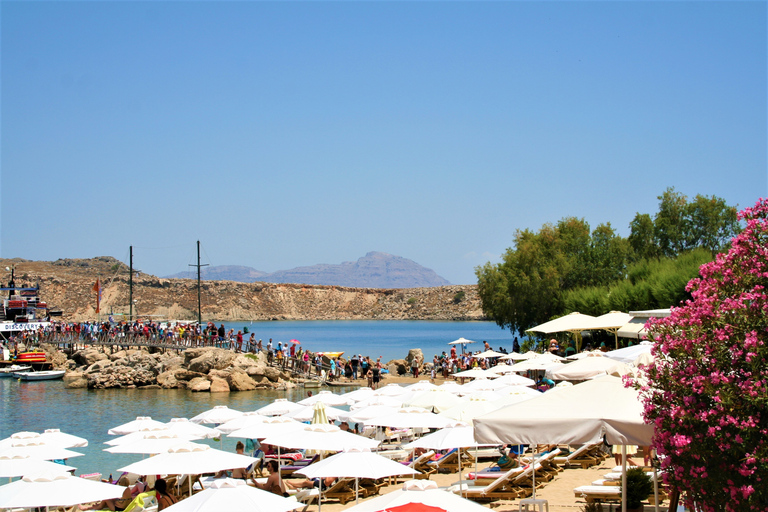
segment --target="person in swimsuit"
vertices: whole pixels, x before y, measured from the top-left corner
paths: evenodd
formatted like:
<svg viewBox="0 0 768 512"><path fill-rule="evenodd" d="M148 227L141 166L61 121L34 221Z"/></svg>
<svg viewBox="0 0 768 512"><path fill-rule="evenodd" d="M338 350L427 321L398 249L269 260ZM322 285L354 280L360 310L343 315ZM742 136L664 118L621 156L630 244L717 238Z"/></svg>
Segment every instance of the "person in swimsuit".
<svg viewBox="0 0 768 512"><path fill-rule="evenodd" d="M288 495L282 482L279 477L279 463L275 460L270 460L267 464L267 468L269 472L268 480L263 484L258 483L252 476L252 481L256 488L277 494L277 495L287 497Z"/></svg>
<svg viewBox="0 0 768 512"><path fill-rule="evenodd" d="M171 494L167 492L167 482L161 478L156 480L154 488L156 492L156 497L158 504L158 510L162 510L169 507L174 504L178 501L176 497Z"/></svg>

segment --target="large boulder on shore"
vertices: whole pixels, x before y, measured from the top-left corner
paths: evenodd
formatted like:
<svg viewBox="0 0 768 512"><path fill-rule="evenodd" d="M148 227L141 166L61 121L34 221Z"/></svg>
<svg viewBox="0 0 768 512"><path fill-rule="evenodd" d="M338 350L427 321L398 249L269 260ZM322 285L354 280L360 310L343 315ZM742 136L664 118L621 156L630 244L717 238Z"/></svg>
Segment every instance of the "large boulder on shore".
<svg viewBox="0 0 768 512"><path fill-rule="evenodd" d="M205 377L197 377L191 380L190 380L187 386L188 389L194 392L198 392L209 391L211 387L211 382Z"/></svg>
<svg viewBox="0 0 768 512"><path fill-rule="evenodd" d="M206 347L198 349L188 349L185 353L185 361L188 362L188 369L197 372L207 374L213 369L220 370L227 369L236 358L236 354L231 351L212 347ZM193 354L197 356L192 358Z"/></svg>
<svg viewBox="0 0 768 512"><path fill-rule="evenodd" d="M186 388L186 381L180 380L177 379L174 371L165 371L167 372L160 373L157 377L157 384L161 387L165 389Z"/></svg>
<svg viewBox="0 0 768 512"><path fill-rule="evenodd" d="M235 370L227 378L227 383L229 384L229 388L234 391L248 391L256 389L256 383L246 372Z"/></svg>
<svg viewBox="0 0 768 512"><path fill-rule="evenodd" d="M88 387L92 389L123 388L131 388L156 384L156 377L153 372L143 368L133 368L122 365L114 364L97 372L87 373Z"/></svg>
<svg viewBox="0 0 768 512"><path fill-rule="evenodd" d="M63 380L66 387L71 389L78 388L88 388L88 380L82 372L69 372L64 375Z"/></svg>
<svg viewBox="0 0 768 512"><path fill-rule="evenodd" d="M79 350L72 355L72 359L76 361L79 366L90 366L100 360L110 359L107 355L95 348L91 347Z"/></svg>
<svg viewBox="0 0 768 512"><path fill-rule="evenodd" d="M212 377L211 380L209 392L214 393L219 393L224 392L229 393L230 389L229 385L226 380L218 377Z"/></svg>
<svg viewBox="0 0 768 512"><path fill-rule="evenodd" d="M410 368L414 359L418 357L420 364L423 364L424 358L422 350L418 348L414 349L410 349L405 361Z"/></svg>

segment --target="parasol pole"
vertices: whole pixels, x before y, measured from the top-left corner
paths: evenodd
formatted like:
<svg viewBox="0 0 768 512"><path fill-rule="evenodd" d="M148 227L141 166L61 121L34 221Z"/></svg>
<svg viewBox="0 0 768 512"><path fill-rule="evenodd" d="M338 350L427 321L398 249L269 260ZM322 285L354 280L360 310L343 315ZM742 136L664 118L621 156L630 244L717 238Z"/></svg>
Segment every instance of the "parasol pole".
<svg viewBox="0 0 768 512"><path fill-rule="evenodd" d="M627 485L627 458L626 445L622 444L621 448L622 462L622 501L621 508L622 512L626 512L627 506L627 491L626 493Z"/></svg>

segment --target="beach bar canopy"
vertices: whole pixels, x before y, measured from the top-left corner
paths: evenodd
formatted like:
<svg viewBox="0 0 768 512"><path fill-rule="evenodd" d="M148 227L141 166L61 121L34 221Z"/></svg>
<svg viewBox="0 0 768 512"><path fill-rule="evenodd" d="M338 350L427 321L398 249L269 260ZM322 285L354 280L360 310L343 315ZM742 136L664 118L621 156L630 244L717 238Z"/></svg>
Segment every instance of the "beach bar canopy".
<svg viewBox="0 0 768 512"><path fill-rule="evenodd" d="M667 317L672 313L668 307L667 309L662 309L639 311L630 311L629 313L632 317L628 322L618 329L617 334L620 337L639 339L647 336L647 332L645 329L645 325L650 318L663 318Z"/></svg>

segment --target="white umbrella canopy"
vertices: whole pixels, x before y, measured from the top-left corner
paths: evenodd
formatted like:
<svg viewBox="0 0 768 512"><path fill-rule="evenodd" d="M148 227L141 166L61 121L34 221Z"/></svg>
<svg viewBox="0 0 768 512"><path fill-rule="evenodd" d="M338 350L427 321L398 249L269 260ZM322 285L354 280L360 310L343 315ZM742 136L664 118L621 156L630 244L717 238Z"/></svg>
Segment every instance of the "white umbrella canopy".
<svg viewBox="0 0 768 512"><path fill-rule="evenodd" d="M467 370L460 372L455 373L453 377L460 378L468 378L487 377L486 371L479 368L472 368L474 369Z"/></svg>
<svg viewBox="0 0 768 512"><path fill-rule="evenodd" d="M0 440L0 451L11 447L14 443L18 443L24 440L28 440L33 439L38 441L42 441L40 433L35 432L23 431L14 433L5 439Z"/></svg>
<svg viewBox="0 0 768 512"><path fill-rule="evenodd" d="M233 512L285 512L304 506L304 504L292 499L284 498L273 493L245 485L242 481L236 482L227 481L220 483L216 482L209 488L179 502L167 508L168 512L218 512L222 511Z"/></svg>
<svg viewBox="0 0 768 512"><path fill-rule="evenodd" d="M417 407L437 413L450 408L460 403L463 400L456 395L448 391L437 388L433 390L425 391L417 394L410 399L406 399L403 403L403 407Z"/></svg>
<svg viewBox="0 0 768 512"><path fill-rule="evenodd" d="M191 422L201 424L199 423L208 424L222 424L244 414L243 412L231 409L224 405L218 405L190 419Z"/></svg>
<svg viewBox="0 0 768 512"><path fill-rule="evenodd" d="M454 341L448 343L448 345L457 345L472 344L477 342L472 340L471 340L460 337L460 338Z"/></svg>
<svg viewBox="0 0 768 512"><path fill-rule="evenodd" d="M463 386L454 381L447 381L437 387L441 389L446 390L454 394L458 394Z"/></svg>
<svg viewBox="0 0 768 512"><path fill-rule="evenodd" d="M369 426L379 426L395 428L443 428L452 422L452 420L429 412L410 411L408 412L398 412L391 415L375 417L364 423Z"/></svg>
<svg viewBox="0 0 768 512"><path fill-rule="evenodd" d="M163 474L200 474L247 467L259 460L252 457L236 454L215 449L205 445L188 442L176 445L165 452L129 465L118 470L140 475Z"/></svg>
<svg viewBox="0 0 768 512"><path fill-rule="evenodd" d="M153 430L164 429L168 427L164 423L154 420L150 417L146 416L139 416L135 420L113 428L108 431L108 435L123 435L142 430Z"/></svg>
<svg viewBox="0 0 768 512"><path fill-rule="evenodd" d="M250 411L252 412L247 412L242 415L216 427L214 430L227 434L246 427L262 423L269 418L268 416L262 415L256 411Z"/></svg>
<svg viewBox="0 0 768 512"><path fill-rule="evenodd" d="M0 456L0 478L9 478L18 477L43 471L50 471L65 472L74 470L77 468L26 456L18 456L14 457L4 456Z"/></svg>
<svg viewBox="0 0 768 512"><path fill-rule="evenodd" d="M296 403L302 406L309 406L313 405L319 401L323 402L326 406L336 406L347 405L348 401L341 395L335 394L329 391L325 390L306 398Z"/></svg>
<svg viewBox="0 0 768 512"><path fill-rule="evenodd" d="M536 357L538 358L533 358L522 361L511 366L515 372L520 372L532 370L545 370L551 367L562 363L547 357Z"/></svg>
<svg viewBox="0 0 768 512"><path fill-rule="evenodd" d="M191 422L188 418L172 418L166 425L170 431L180 435L185 435L190 434L198 436L201 438L210 439L220 437L223 431L218 428L212 428Z"/></svg>
<svg viewBox="0 0 768 512"><path fill-rule="evenodd" d="M437 389L440 387L432 383L427 380L421 380L417 382L404 387L407 392L426 391Z"/></svg>
<svg viewBox="0 0 768 512"><path fill-rule="evenodd" d="M475 355L471 356L477 359L486 358L494 358L501 357L505 355L504 353L500 353L492 350L487 350L478 354L473 354Z"/></svg>
<svg viewBox="0 0 768 512"><path fill-rule="evenodd" d="M500 360L508 360L521 361L532 357L528 354L536 354L530 350L527 354L521 354L516 352L512 352L500 357Z"/></svg>
<svg viewBox="0 0 768 512"><path fill-rule="evenodd" d="M74 477L64 471L57 471L43 471L27 475L20 480L0 486L0 509L69 506L89 502L122 497L125 487Z"/></svg>
<svg viewBox="0 0 768 512"><path fill-rule="evenodd" d="M463 385L459 395L463 396L472 394L478 391L493 391L508 386L504 382L500 382L499 379L495 379L491 380L483 377L481 377Z"/></svg>
<svg viewBox="0 0 768 512"><path fill-rule="evenodd" d="M152 455L167 452L168 449L187 441L200 440L201 436L185 435L181 435L170 432L160 431L146 433L143 438L135 439L112 446L104 450L110 453L137 454L148 454Z"/></svg>
<svg viewBox="0 0 768 512"><path fill-rule="evenodd" d="M574 312L549 321L529 329L529 331L548 333L563 332L567 331L572 332L579 332L583 330L587 330L592 327L588 327L595 322L596 317L589 315Z"/></svg>
<svg viewBox="0 0 768 512"><path fill-rule="evenodd" d="M0 451L0 457L4 456L12 458L20 456L27 456L38 459L45 460L62 460L85 455L56 445L51 445L44 442L39 438L32 438L30 439L18 439L13 442L10 447Z"/></svg>
<svg viewBox="0 0 768 512"><path fill-rule="evenodd" d="M497 392L503 396L512 395L538 396L542 393L537 390L527 386L515 385L511 386L508 386L497 391Z"/></svg>
<svg viewBox="0 0 768 512"><path fill-rule="evenodd" d="M633 363L641 354L650 354L654 343L647 341L642 341L640 344L634 345L604 353L604 356L627 364Z"/></svg>
<svg viewBox="0 0 768 512"><path fill-rule="evenodd" d="M380 396L397 397L405 394L407 391L405 388L396 383L392 383L374 391L374 396Z"/></svg>
<svg viewBox="0 0 768 512"><path fill-rule="evenodd" d="M306 406L296 411L284 415L283 417L291 418L300 422L304 422L311 421L314 415L315 408L318 404L322 404L322 402L318 402L311 406ZM347 414L347 411L333 407L325 407L324 410L326 415L326 419L334 421L338 419L343 414Z"/></svg>
<svg viewBox="0 0 768 512"><path fill-rule="evenodd" d="M625 364L610 358L604 357L587 357L566 365L561 368L553 369L546 371L547 375L550 379L557 380L580 381L590 379L600 375L610 374L617 372L622 375L627 374L630 370Z"/></svg>
<svg viewBox="0 0 768 512"><path fill-rule="evenodd" d="M478 442L500 444L521 444L554 443L583 444L600 440L604 434L609 444L628 445L650 445L653 433L653 426L645 423L642 416L643 406L637 390L624 387L622 379L610 375L543 394L530 400L505 407L474 419L475 437Z"/></svg>
<svg viewBox="0 0 768 512"><path fill-rule="evenodd" d="M438 414L454 420L469 423L476 417L481 416L500 408L503 405L496 405L496 402L485 400L467 400L458 405Z"/></svg>
<svg viewBox="0 0 768 512"><path fill-rule="evenodd" d="M303 406L293 402L282 398L275 400L269 404L256 410L257 413L264 416L280 416L301 408Z"/></svg>
<svg viewBox="0 0 768 512"><path fill-rule="evenodd" d="M408 474L418 474L418 471L398 462L389 459L378 454L363 450L347 450L331 456L321 461L316 462L297 472L311 478L338 477L372 478L377 479L392 476Z"/></svg>
<svg viewBox="0 0 768 512"><path fill-rule="evenodd" d="M420 448L436 450L441 450L457 448L474 447L483 445L475 440L473 427L465 423L455 421L450 423L444 428L420 438L403 446L404 449L411 450L416 448ZM497 443L485 443L488 444L499 444Z"/></svg>
<svg viewBox="0 0 768 512"><path fill-rule="evenodd" d="M352 410L343 414L339 415L339 420L357 423L364 423L372 418L379 416L396 413L400 408L395 407L375 405Z"/></svg>
<svg viewBox="0 0 768 512"><path fill-rule="evenodd" d="M531 386L535 385L535 381L526 377L512 373L504 375L494 380L494 382L503 384L505 386Z"/></svg>
<svg viewBox="0 0 768 512"><path fill-rule="evenodd" d="M291 418L279 417L269 418L261 423L257 423L229 433L227 437L251 439L261 439L275 435L302 429L306 425Z"/></svg>
<svg viewBox="0 0 768 512"><path fill-rule="evenodd" d="M350 410L357 410L365 407L376 406L383 406L399 408L402 406L402 401L400 397L382 396L372 396L371 398L360 401L351 406L350 405Z"/></svg>
<svg viewBox="0 0 768 512"><path fill-rule="evenodd" d="M63 447L64 448L71 448L88 447L88 440L84 438L63 432L59 429L46 429L41 436L44 441L49 444L55 444Z"/></svg>
<svg viewBox="0 0 768 512"><path fill-rule="evenodd" d="M514 371L509 364L505 363L500 363L486 370L486 378L495 378L504 374L514 373Z"/></svg>
<svg viewBox="0 0 768 512"><path fill-rule="evenodd" d="M374 391L372 388L365 386L367 387L362 387L350 392L339 395L343 398L350 404L353 404L358 402L369 398L373 396Z"/></svg>
<svg viewBox="0 0 768 512"><path fill-rule="evenodd" d="M380 512L392 508L413 503L419 503L438 508L448 512L487 512L488 508L438 488L435 482L428 480L413 480L404 483L402 490L398 490L367 500L348 509L344 512Z"/></svg>
<svg viewBox="0 0 768 512"><path fill-rule="evenodd" d="M362 449L372 449L379 445L379 441L363 437L354 433L343 431L337 426L329 424L319 424L315 425L305 425L303 429L281 434L276 434L265 439L263 443L287 448L330 451L340 451L353 448Z"/></svg>

